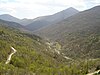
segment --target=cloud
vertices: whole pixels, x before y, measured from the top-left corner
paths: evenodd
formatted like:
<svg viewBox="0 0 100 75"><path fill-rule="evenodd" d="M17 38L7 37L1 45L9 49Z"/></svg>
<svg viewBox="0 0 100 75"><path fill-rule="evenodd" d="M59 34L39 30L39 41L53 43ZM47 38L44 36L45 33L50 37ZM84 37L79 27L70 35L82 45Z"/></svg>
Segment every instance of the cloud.
<svg viewBox="0 0 100 75"><path fill-rule="evenodd" d="M68 8L69 7L73 7L79 10L84 10L89 7L99 4L100 4L100 1L98 0L0 0L0 13L4 13L4 14L6 13L17 16L21 18L25 17L32 18L39 16L49 15L60 11Z"/></svg>
<svg viewBox="0 0 100 75"><path fill-rule="evenodd" d="M27 3L27 0L25 1L25 0L20 0L20 1L19 0L16 0L16 2L6 2L6 3L5 2L2 2L2 3L0 2L0 9L3 12L4 11L4 13L8 13L9 14L9 13L13 15L15 15L20 17L23 18L23 15L24 17L29 17L29 18L32 18L43 15L43 13L45 14L45 13L49 13L47 12L48 11L48 8L44 6L35 4L35 2L33 1L31 2L31 1L28 1L28 3ZM41 11L43 11L43 13ZM41 13L40 12L41 12Z"/></svg>
<svg viewBox="0 0 100 75"><path fill-rule="evenodd" d="M92 3L96 4L100 3L100 0L86 0L84 1L88 3Z"/></svg>
<svg viewBox="0 0 100 75"><path fill-rule="evenodd" d="M98 5L100 5L100 0L84 0L85 4L86 4L86 8L88 8L88 9Z"/></svg>
<svg viewBox="0 0 100 75"><path fill-rule="evenodd" d="M73 6L84 6L85 5L83 0L69 0L71 1L67 0L52 0L49 2L37 2L37 4L41 5L55 7L53 6L57 7L55 6L60 7Z"/></svg>

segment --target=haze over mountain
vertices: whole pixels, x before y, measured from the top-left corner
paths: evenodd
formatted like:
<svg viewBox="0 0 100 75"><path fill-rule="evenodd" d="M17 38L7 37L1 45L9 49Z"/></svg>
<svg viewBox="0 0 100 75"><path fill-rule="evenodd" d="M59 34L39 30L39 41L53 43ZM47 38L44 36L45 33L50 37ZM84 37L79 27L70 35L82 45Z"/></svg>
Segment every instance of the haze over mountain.
<svg viewBox="0 0 100 75"><path fill-rule="evenodd" d="M81 12L66 19L56 24L55 24L42 28L38 31L36 32L38 33L42 34L41 35L49 37L54 38L59 35L60 37L60 35L65 33L68 32L68 33L80 30L80 29L84 30L82 29L87 28L91 26L91 27L94 26L98 25L99 27L99 19L100 15L99 10L100 12L100 6L96 6L98 7L95 7L91 9Z"/></svg>
<svg viewBox="0 0 100 75"><path fill-rule="evenodd" d="M26 19L28 18L21 19L14 17L8 14L2 14L1 16L0 14L0 19L7 21L14 22L18 23L24 26L29 24L33 22L33 19Z"/></svg>
<svg viewBox="0 0 100 75"><path fill-rule="evenodd" d="M30 24L26 26L26 29L33 31L37 30L43 27L54 24L63 20L73 15L78 13L79 11L71 7L72 8L69 8L65 10L64 10L52 15L40 17L34 19L34 20L35 21Z"/></svg>
<svg viewBox="0 0 100 75"><path fill-rule="evenodd" d="M84 57L99 58L100 56L100 37L99 39L100 35L100 6L97 6L93 8L79 13L66 19L65 20L53 25L43 28L38 31L36 31L37 35L41 36L42 37L47 38L58 41L61 45L62 43L63 48L62 49L64 50L60 51L64 53L68 56L75 57L75 56L78 57Z"/></svg>
<svg viewBox="0 0 100 75"><path fill-rule="evenodd" d="M79 12L78 11L78 10L75 9L71 7L72 8L69 8L67 9L52 15L46 16L38 17L34 19L29 19L25 18L23 19L19 19L8 14L6 14L0 15L0 19L7 21L17 22L18 23L22 25L27 27L25 28L32 31L33 31L48 25L54 24L67 18ZM27 25L28 26L26 26L26 25Z"/></svg>
<svg viewBox="0 0 100 75"><path fill-rule="evenodd" d="M21 19L18 23L19 23L24 26L25 26L33 22L35 20L31 19L23 18L25 19Z"/></svg>
<svg viewBox="0 0 100 75"><path fill-rule="evenodd" d="M4 15L0 15L0 19L7 21L18 22L21 20L8 14L2 14Z"/></svg>
<svg viewBox="0 0 100 75"><path fill-rule="evenodd" d="M9 27L18 28L19 29L23 29L24 27L18 23L14 22L7 21L3 20L0 19L0 23L1 25L5 25Z"/></svg>

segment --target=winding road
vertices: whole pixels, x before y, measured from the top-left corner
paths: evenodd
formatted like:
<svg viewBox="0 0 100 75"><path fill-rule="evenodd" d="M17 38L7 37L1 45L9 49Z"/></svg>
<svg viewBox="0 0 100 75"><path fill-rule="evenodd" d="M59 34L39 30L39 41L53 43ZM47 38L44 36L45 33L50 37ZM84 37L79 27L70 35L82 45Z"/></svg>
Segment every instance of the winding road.
<svg viewBox="0 0 100 75"><path fill-rule="evenodd" d="M5 64L9 64L11 60L12 55L13 55L18 51L16 49L11 46L11 48L13 51L8 57L6 62L5 63Z"/></svg>
<svg viewBox="0 0 100 75"><path fill-rule="evenodd" d="M92 73L88 73L87 75L93 75L99 72L100 72L100 70L98 70Z"/></svg>

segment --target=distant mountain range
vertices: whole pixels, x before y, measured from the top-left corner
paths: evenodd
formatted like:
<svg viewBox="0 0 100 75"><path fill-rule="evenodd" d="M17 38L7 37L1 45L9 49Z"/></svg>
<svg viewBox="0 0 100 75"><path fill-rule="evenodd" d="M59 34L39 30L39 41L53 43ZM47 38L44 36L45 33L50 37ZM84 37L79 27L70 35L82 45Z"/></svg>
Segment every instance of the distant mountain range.
<svg viewBox="0 0 100 75"><path fill-rule="evenodd" d="M79 11L71 7L72 8L69 8L67 9L52 15L46 16L38 17L34 19L25 19L27 18L23 19L19 19L8 14L6 14L0 15L0 19L8 21L16 22L22 25L24 25L27 30L34 31L46 26L54 24L63 20L79 12Z"/></svg>
<svg viewBox="0 0 100 75"><path fill-rule="evenodd" d="M7 21L18 22L21 20L8 14L2 14L4 15L0 15L0 19Z"/></svg>
<svg viewBox="0 0 100 75"><path fill-rule="evenodd" d="M7 21L14 22L18 23L24 26L29 24L34 20L30 19L25 19L27 18L21 19L17 18L12 16L8 14L2 14L4 15L0 15L0 19Z"/></svg>
<svg viewBox="0 0 100 75"><path fill-rule="evenodd" d="M78 13L79 11L71 7L72 8L69 8L65 10L64 10L52 15L40 17L34 19L34 20L35 21L30 24L26 26L26 29L33 31L40 29L40 28L48 26L54 24L63 20L69 17Z"/></svg>
<svg viewBox="0 0 100 75"><path fill-rule="evenodd" d="M13 22L2 20L0 18L0 24L6 26L15 28L22 29L25 27L19 24L20 23Z"/></svg>
<svg viewBox="0 0 100 75"><path fill-rule="evenodd" d="M83 29L90 28L96 26L94 27L99 26L100 26L99 23L100 25L100 12L99 14L100 10L100 6L96 6L98 7L95 7L91 9L78 13L77 14L70 17L62 21L52 25L48 26L44 28L42 28L36 32L42 36L53 38L59 38L61 36L62 38L61 34L62 35L66 33L71 33L76 31L80 31L78 30L82 31Z"/></svg>
<svg viewBox="0 0 100 75"><path fill-rule="evenodd" d="M59 42L63 45L63 49L62 52L66 54L68 56L79 57L79 56L83 57L87 57L88 56L92 58L92 57L96 57L96 58L100 57L100 37L99 39L100 35L100 6L97 6L93 8L79 13L68 18L56 24L52 25L49 26L41 29L37 31L36 30L36 34L44 38L48 38L52 40L55 40Z"/></svg>

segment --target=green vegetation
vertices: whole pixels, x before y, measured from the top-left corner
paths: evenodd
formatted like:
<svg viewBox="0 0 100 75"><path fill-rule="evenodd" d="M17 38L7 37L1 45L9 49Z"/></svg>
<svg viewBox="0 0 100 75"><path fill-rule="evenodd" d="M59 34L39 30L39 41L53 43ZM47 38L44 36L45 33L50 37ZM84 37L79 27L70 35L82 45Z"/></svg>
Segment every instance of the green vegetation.
<svg viewBox="0 0 100 75"><path fill-rule="evenodd" d="M76 15L69 17L69 18L57 23L53 25L42 28L36 32L38 36L39 35L40 36L48 39L48 38L53 41L58 42L62 47L61 51L60 52L60 53L64 53L64 55L76 60L81 58L82 59L91 59L100 58L100 12L99 14L100 10L100 6L96 6L96 7L90 9L76 14Z"/></svg>
<svg viewBox="0 0 100 75"><path fill-rule="evenodd" d="M89 72L89 71L98 69L99 63L100 63L100 59L92 60L85 61L87 60L85 60L69 61L65 59L59 55L55 53L50 52L50 50L46 51L47 48L48 50L46 43L45 45L45 41L41 38L37 36L27 33L25 33L11 27L8 27L2 24L1 26L0 24L0 75L35 75L33 74L40 75L84 75ZM13 56L11 60L10 64L5 64L7 58L11 52L10 46L13 46L17 51ZM59 49L61 48L60 44L56 43L56 47Z"/></svg>
<svg viewBox="0 0 100 75"><path fill-rule="evenodd" d="M21 33L20 31L13 28L12 28L5 26L0 25L0 57L1 67L0 65L1 69L1 73L2 75L2 70L6 71L5 74L7 71L8 69L8 72L10 68L10 70L15 69L14 72L11 73L18 75L15 73L17 70L18 68L18 71L26 72L30 72L32 71L33 73L37 71L40 72L43 70L44 70L44 68L47 70L46 68L49 68L47 69L52 68L50 69L55 68L56 64L56 60L54 60L50 57L43 53L42 51L45 50L46 46L41 40L42 39L38 37L30 34L25 33ZM5 66L5 61L6 61L8 56L11 52L10 46L13 46L17 51L17 53L13 56L11 61L10 64L6 65ZM40 42L41 44L41 45L39 44ZM55 65L52 65L53 64Z"/></svg>
<svg viewBox="0 0 100 75"><path fill-rule="evenodd" d="M89 32L87 32L87 30L82 31L81 29L81 31L68 34L66 32L66 36L63 36L67 38L63 39L60 39L60 42L63 46L62 54L63 53L67 54L65 55L75 59L80 58L85 59L89 59L87 58L91 59L100 58L100 34L98 32L100 31L96 32L97 31L91 32L92 30ZM80 33L83 32L85 33Z"/></svg>

